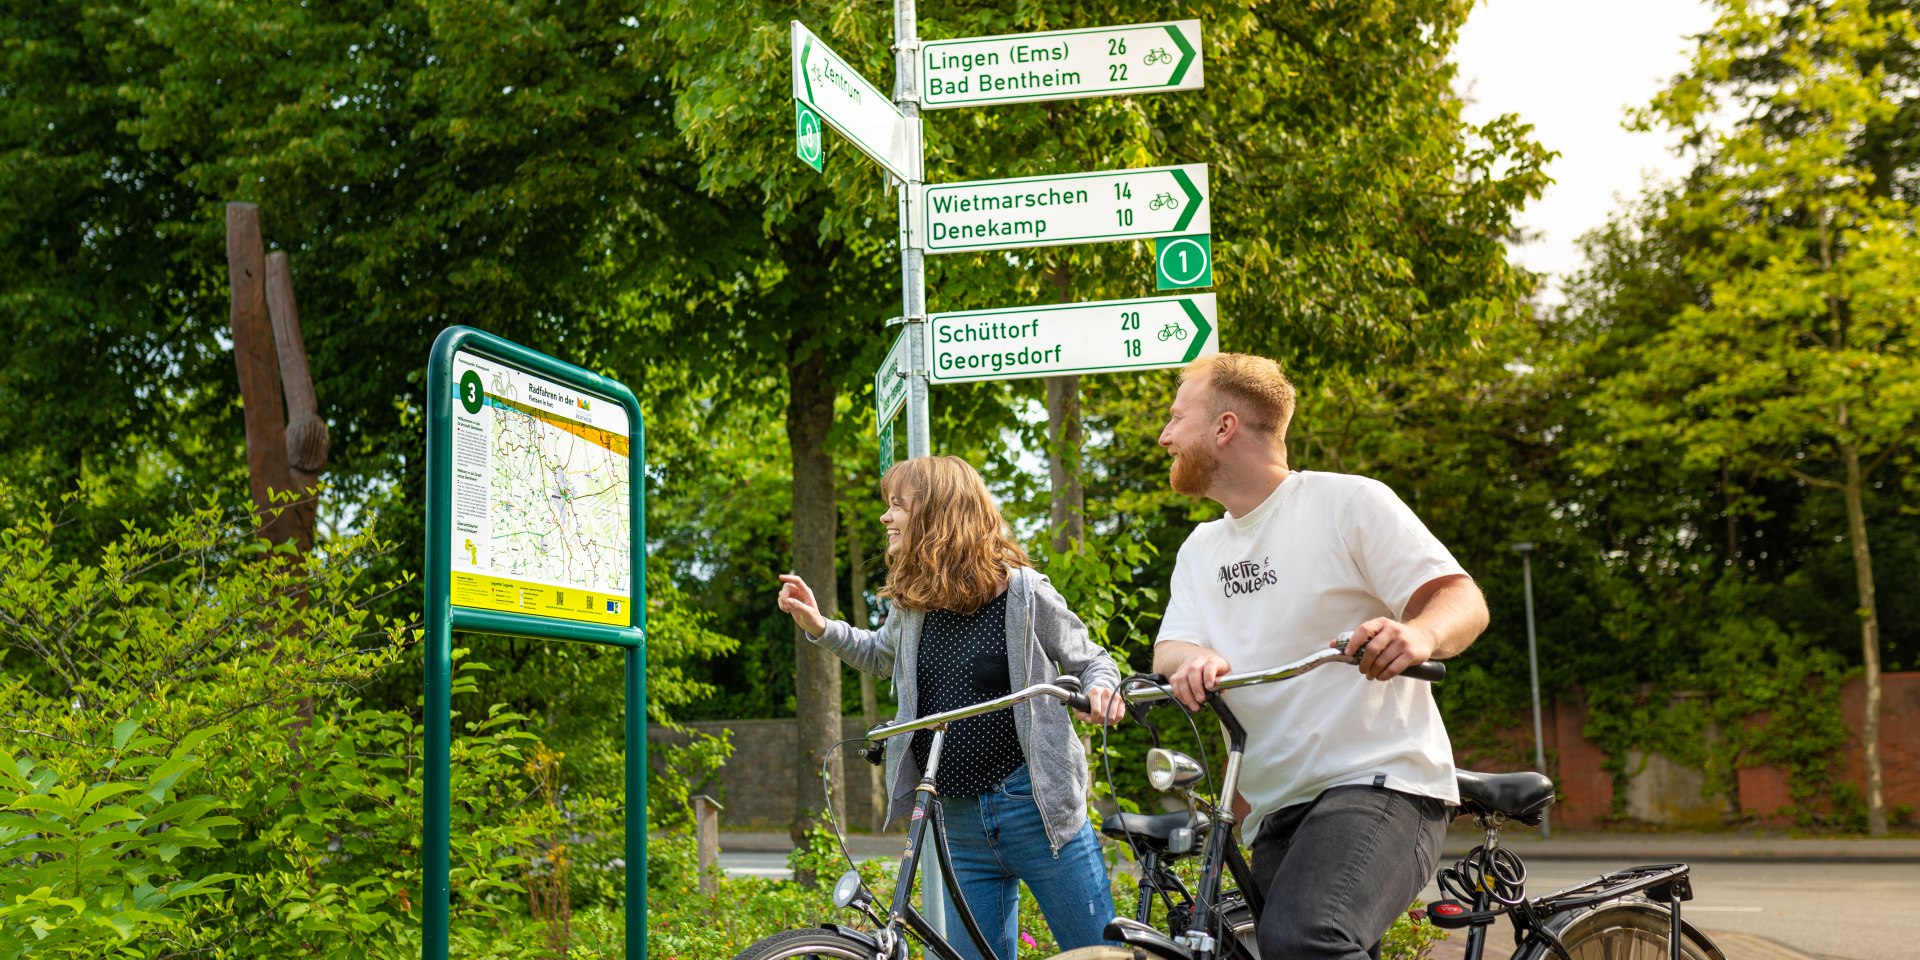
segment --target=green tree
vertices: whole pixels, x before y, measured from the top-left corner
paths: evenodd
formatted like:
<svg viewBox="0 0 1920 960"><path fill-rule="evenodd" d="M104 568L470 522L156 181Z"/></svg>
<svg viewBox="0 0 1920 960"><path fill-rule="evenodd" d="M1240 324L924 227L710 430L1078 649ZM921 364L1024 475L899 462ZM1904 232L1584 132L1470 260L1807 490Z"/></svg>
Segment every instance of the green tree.
<svg viewBox="0 0 1920 960"><path fill-rule="evenodd" d="M1917 28L1911 11L1855 0L1777 9L1729 2L1714 30L1703 38L1691 68L1641 118L1683 131L1701 154L1702 164L1662 213L1682 231L1712 238L1683 250L1683 270L1706 294L1673 314L1668 327L1628 353L1629 365L1601 384L1592 404L1608 418L1617 441L1669 446L1689 465L1712 468L1724 465L1789 478L1841 498L1854 572L1868 698L1864 731L1870 833L1886 832L1878 742L1881 640L1867 505L1876 471L1910 443L1920 411L1920 359L1913 348L1920 324L1911 307L1920 289L1913 207L1866 158L1873 144L1890 141L1904 101L1905 80L1885 66L1889 50L1913 48ZM1760 79L1738 69L1754 49L1770 50L1778 67ZM1593 462L1603 468L1609 454L1596 447ZM1739 114L1730 124L1717 121L1723 111Z"/></svg>

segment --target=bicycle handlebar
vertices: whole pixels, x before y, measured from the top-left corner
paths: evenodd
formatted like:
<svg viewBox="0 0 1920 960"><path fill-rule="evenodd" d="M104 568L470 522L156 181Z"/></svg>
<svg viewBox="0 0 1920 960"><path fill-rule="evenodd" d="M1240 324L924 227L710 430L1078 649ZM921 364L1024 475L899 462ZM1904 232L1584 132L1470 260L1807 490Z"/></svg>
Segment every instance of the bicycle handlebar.
<svg viewBox="0 0 1920 960"><path fill-rule="evenodd" d="M1052 696L1072 709L1084 712L1090 710L1088 698L1081 690L1078 678L1070 676L1060 676L1050 683L1039 683L991 700L902 722L882 724L871 729L866 735L869 740L879 741L905 733L944 726L955 721L993 712L1039 696Z"/></svg>
<svg viewBox="0 0 1920 960"><path fill-rule="evenodd" d="M1360 658L1344 653L1344 645L1352 634L1344 633L1335 638L1343 643L1343 648L1323 650L1290 663L1262 670L1231 674L1217 679L1215 686L1216 691L1295 678L1330 663L1358 664ZM1172 698L1172 693L1163 680L1155 686L1134 677L1122 682L1121 695L1129 704L1142 704ZM1400 676L1431 682L1441 680L1446 674L1446 665L1438 661L1427 661L1405 670ZM1136 693L1138 687L1146 688Z"/></svg>

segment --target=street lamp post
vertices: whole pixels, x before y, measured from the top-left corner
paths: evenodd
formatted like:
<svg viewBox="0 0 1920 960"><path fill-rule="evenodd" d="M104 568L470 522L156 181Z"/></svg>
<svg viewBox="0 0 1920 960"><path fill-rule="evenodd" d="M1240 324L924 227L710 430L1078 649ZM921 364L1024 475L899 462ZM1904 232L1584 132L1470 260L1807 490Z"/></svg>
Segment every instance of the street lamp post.
<svg viewBox="0 0 1920 960"><path fill-rule="evenodd" d="M1511 545L1512 550L1521 555L1523 562L1523 576L1530 678L1533 713L1533 730L1537 769L1543 774L1547 773L1544 757L1544 744L1542 728L1542 714L1531 580L1530 555L1536 545L1531 542L1518 542ZM1550 837L1550 824L1547 814L1542 812L1541 833L1543 838Z"/></svg>

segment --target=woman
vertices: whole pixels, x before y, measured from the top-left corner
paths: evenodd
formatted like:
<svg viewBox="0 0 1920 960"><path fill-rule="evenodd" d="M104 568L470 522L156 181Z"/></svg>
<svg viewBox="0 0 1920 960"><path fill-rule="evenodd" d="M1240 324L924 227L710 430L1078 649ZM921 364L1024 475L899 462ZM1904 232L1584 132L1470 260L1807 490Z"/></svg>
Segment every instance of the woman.
<svg viewBox="0 0 1920 960"><path fill-rule="evenodd" d="M813 593L798 576L784 575L778 603L811 638L864 672L891 676L902 721L981 702L1056 676L1055 666L1080 678L1098 723L1115 723L1122 715L1117 668L1015 542L978 473L961 458L948 456L903 460L882 478L889 573L883 595L894 608L879 632L821 617ZM1103 857L1086 814L1087 762L1064 705L1040 698L949 726L937 775L957 880L969 907L999 959L1016 956L1018 884L1024 880L1037 900L1062 951L1097 944L1114 913ZM931 747L930 731L885 741L890 823L908 813ZM982 960L956 919L949 924L949 940L968 960Z"/></svg>

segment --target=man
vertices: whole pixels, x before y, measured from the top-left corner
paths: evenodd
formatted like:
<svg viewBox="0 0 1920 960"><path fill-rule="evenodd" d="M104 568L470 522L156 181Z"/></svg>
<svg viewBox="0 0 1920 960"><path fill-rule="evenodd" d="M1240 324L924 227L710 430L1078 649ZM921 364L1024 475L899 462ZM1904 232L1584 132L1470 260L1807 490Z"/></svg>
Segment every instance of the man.
<svg viewBox="0 0 1920 960"><path fill-rule="evenodd" d="M1289 470L1285 442L1295 390L1271 359L1221 353L1189 365L1158 442L1173 456L1169 480L1176 491L1215 500L1229 515L1198 526L1178 553L1168 609L1155 645L1154 665L1188 709L1197 709L1222 675L1288 663L1324 648L1339 632L1352 631L1360 669L1325 668L1294 681L1243 688L1225 695L1249 735L1240 791L1245 801L1243 836L1252 837L1253 868L1267 899L1257 934L1262 956L1290 960L1378 960L1380 938L1433 875L1450 806L1458 802L1451 748L1428 683L1398 676L1412 665L1462 653L1488 624L1486 605L1476 585L1405 504L1384 485L1367 477Z"/></svg>

